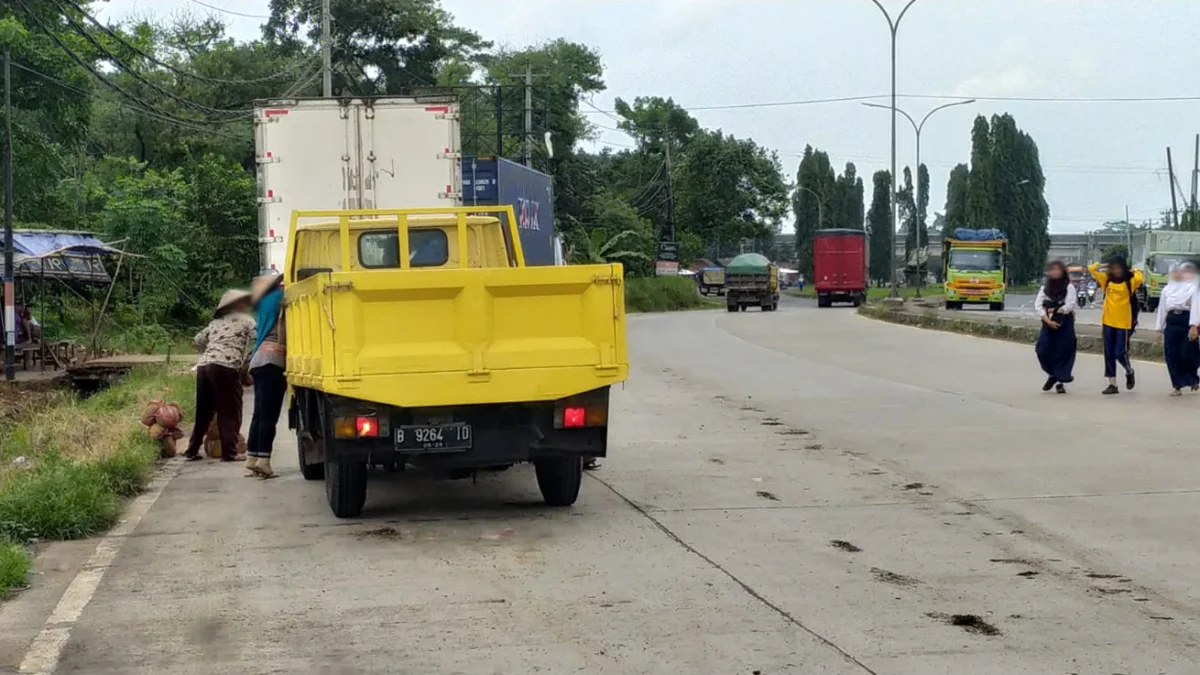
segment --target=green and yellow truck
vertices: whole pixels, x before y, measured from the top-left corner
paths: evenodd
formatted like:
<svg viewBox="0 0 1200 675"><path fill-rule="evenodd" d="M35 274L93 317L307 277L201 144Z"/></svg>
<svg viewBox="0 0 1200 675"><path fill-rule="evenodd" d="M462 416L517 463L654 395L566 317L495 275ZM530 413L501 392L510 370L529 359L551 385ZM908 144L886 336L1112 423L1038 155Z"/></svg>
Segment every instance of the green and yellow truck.
<svg viewBox="0 0 1200 675"><path fill-rule="evenodd" d="M944 296L946 309L958 310L969 304L986 305L993 311L1004 310L1007 281L1007 265L1008 241L1000 230L978 230L959 228L954 231L954 236L943 240Z"/></svg>
<svg viewBox="0 0 1200 675"><path fill-rule="evenodd" d="M1131 247L1130 266L1143 271L1145 282L1137 291L1137 296L1143 310L1149 312L1157 310L1162 291L1168 280L1168 272L1173 264L1200 259L1200 232L1195 232L1168 230L1151 230L1134 234L1130 239Z"/></svg>

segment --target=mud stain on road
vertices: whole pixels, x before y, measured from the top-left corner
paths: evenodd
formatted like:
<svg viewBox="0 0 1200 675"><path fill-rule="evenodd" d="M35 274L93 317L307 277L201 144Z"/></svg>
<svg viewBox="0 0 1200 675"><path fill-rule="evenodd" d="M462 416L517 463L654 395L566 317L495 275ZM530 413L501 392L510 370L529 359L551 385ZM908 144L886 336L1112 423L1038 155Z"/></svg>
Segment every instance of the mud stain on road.
<svg viewBox="0 0 1200 675"><path fill-rule="evenodd" d="M771 501L780 501L778 497L772 493L768 491L757 491L756 494L759 498L765 499Z"/></svg>
<svg viewBox="0 0 1200 675"><path fill-rule="evenodd" d="M906 575L900 574L879 568L871 568L870 571L875 580L880 582L902 587L912 587L920 584L920 580Z"/></svg>
<svg viewBox="0 0 1200 675"><path fill-rule="evenodd" d="M846 552L856 553L862 551L861 548L847 541L841 540L832 540L829 544L833 547Z"/></svg>
<svg viewBox="0 0 1200 675"><path fill-rule="evenodd" d="M986 636L996 636L1002 634L1001 630L977 615L971 614L949 614L937 612L929 612L926 616L933 619L945 622L953 626L959 627L968 632Z"/></svg>

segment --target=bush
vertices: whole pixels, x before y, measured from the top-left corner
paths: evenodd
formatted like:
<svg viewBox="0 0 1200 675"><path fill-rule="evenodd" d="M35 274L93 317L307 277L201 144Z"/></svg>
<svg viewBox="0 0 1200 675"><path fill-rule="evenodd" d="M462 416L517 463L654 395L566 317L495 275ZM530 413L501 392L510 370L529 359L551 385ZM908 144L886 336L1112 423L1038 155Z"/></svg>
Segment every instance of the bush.
<svg viewBox="0 0 1200 675"><path fill-rule="evenodd" d="M98 461L95 465L100 472L106 488L122 497L129 497L140 493L149 481L158 455L158 447L141 431L133 431L126 440L110 455Z"/></svg>
<svg viewBox="0 0 1200 675"><path fill-rule="evenodd" d="M628 312L665 312L712 307L719 304L701 297L693 281L684 277L633 277L625 279L625 290L626 308Z"/></svg>
<svg viewBox="0 0 1200 675"><path fill-rule="evenodd" d="M24 586L32 563L30 554L24 546L0 540L0 598L4 598L13 590Z"/></svg>

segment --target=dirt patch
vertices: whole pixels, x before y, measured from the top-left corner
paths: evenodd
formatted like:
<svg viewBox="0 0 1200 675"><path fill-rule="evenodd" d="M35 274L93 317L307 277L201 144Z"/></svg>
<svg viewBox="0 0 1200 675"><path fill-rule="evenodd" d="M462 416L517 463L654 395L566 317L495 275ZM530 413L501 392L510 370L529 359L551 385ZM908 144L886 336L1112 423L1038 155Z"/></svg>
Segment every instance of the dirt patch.
<svg viewBox="0 0 1200 675"><path fill-rule="evenodd" d="M912 483L906 484L901 488L907 491L911 491L918 490L925 488L925 484L918 482L914 482Z"/></svg>
<svg viewBox="0 0 1200 675"><path fill-rule="evenodd" d="M1017 576L1027 578L1032 578L1037 576L1040 574L1039 572L1030 570L1031 571L1024 571L1017 574Z"/></svg>
<svg viewBox="0 0 1200 675"><path fill-rule="evenodd" d="M870 571L875 580L881 582L903 587L912 587L917 585L921 582L916 578L901 574L896 573L879 568L871 568Z"/></svg>
<svg viewBox="0 0 1200 675"><path fill-rule="evenodd" d="M1175 620L1171 617L1163 616L1151 616L1150 619L1158 621L1171 621Z"/></svg>
<svg viewBox="0 0 1200 675"><path fill-rule="evenodd" d="M846 552L856 553L862 551L861 548L847 541L841 540L832 540L829 544L833 547Z"/></svg>
<svg viewBox="0 0 1200 675"><path fill-rule="evenodd" d="M1096 592L1107 595L1130 594L1134 591L1130 589L1093 587Z"/></svg>
<svg viewBox="0 0 1200 675"><path fill-rule="evenodd" d="M779 498L772 493L768 491L757 491L756 494L759 497L771 501L780 501Z"/></svg>
<svg viewBox="0 0 1200 675"><path fill-rule="evenodd" d="M762 426L782 426L785 424L779 420L775 418L767 418L761 421Z"/></svg>
<svg viewBox="0 0 1200 675"><path fill-rule="evenodd" d="M752 412L761 413L765 411L753 406L745 405L739 409L745 412Z"/></svg>
<svg viewBox="0 0 1200 675"><path fill-rule="evenodd" d="M816 451L823 450L824 446L820 444L810 444L805 446L805 450Z"/></svg>
<svg viewBox="0 0 1200 675"><path fill-rule="evenodd" d="M788 436L807 436L811 432L801 429L789 428L775 432L779 435Z"/></svg>
<svg viewBox="0 0 1200 675"><path fill-rule="evenodd" d="M1114 574L1089 573L1084 576L1093 579L1119 579L1122 575Z"/></svg>
<svg viewBox="0 0 1200 675"><path fill-rule="evenodd" d="M1022 558L995 558L988 560L993 563L1031 566L1035 565L1032 561Z"/></svg>
<svg viewBox="0 0 1200 675"><path fill-rule="evenodd" d="M363 539L397 540L402 538L401 532L391 527L381 527L355 533L358 538Z"/></svg>
<svg viewBox="0 0 1200 675"><path fill-rule="evenodd" d="M722 459L718 458L710 458L708 461L711 463L719 465L724 465L725 463L726 462Z"/></svg>
<svg viewBox="0 0 1200 675"><path fill-rule="evenodd" d="M948 614L936 612L927 613L928 617L959 627L971 633L988 636L1001 635L1000 629L984 620L980 616L972 614Z"/></svg>

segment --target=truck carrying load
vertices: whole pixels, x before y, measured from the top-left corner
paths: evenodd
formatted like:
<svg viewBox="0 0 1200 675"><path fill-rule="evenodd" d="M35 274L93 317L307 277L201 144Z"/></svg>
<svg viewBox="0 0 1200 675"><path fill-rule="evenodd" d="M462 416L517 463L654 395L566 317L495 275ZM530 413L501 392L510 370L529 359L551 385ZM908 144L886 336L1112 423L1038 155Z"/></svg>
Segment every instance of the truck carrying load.
<svg viewBox="0 0 1200 675"><path fill-rule="evenodd" d="M364 506L368 464L399 468L414 465L458 479L531 461L546 503L561 506L573 504L579 492L583 459L606 456L609 390L628 376L622 265L617 264L526 267L513 209L506 207L448 207L420 209L341 210L293 213L286 275L287 377L294 390L288 423L297 431L301 472L307 480L325 480L328 503L337 517L355 517Z"/></svg>
<svg viewBox="0 0 1200 675"><path fill-rule="evenodd" d="M370 99L297 99L258 101L254 107L255 139L258 182L260 255L263 272L283 272L287 245L286 237L293 210L395 208L459 205L461 193L459 106L452 97L429 98L386 97Z"/></svg>
<svg viewBox="0 0 1200 675"><path fill-rule="evenodd" d="M720 295L724 295L725 277L725 269L718 266L711 266L701 269L696 276L697 287L701 294L707 296L713 293Z"/></svg>
<svg viewBox="0 0 1200 675"><path fill-rule="evenodd" d="M728 312L744 311L748 307L754 305L760 306L763 311L774 311L778 308L779 292L779 279L778 268L765 257L756 253L748 253L737 256L725 268L725 287Z"/></svg>
<svg viewBox="0 0 1200 675"><path fill-rule="evenodd" d="M986 229L976 230L959 228L954 231L954 237L943 240L944 292L946 309L961 309L967 304L986 304L992 311L1002 311L1005 306L1007 275L1007 254L1009 245L1004 233L996 229Z"/></svg>
<svg viewBox="0 0 1200 675"><path fill-rule="evenodd" d="M560 241L555 232L552 178L548 175L507 159L491 157L467 157L462 160L463 206L511 206L515 214L527 266L539 266L561 264Z"/></svg>
<svg viewBox="0 0 1200 675"><path fill-rule="evenodd" d="M813 282L820 308L830 307L835 302L848 302L858 307L866 298L867 284L866 234L864 230L847 229L826 229L815 232L813 264Z"/></svg>

